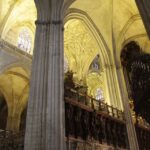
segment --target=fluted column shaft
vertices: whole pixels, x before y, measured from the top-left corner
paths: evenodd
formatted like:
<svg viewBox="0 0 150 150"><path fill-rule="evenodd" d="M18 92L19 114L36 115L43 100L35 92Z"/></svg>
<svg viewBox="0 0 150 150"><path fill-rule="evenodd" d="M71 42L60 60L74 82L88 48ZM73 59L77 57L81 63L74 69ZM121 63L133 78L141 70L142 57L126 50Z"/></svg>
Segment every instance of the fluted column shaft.
<svg viewBox="0 0 150 150"><path fill-rule="evenodd" d="M33 60L31 81L29 102L28 105L26 126L25 143L25 150L65 150L65 138L64 119L65 115L64 114L63 86L63 59L64 55L63 48L63 22L61 17L60 8L62 0L45 0L44 1L37 0L37 11L40 10L38 13L38 19L36 22L37 27L36 28L35 47Z"/></svg>
<svg viewBox="0 0 150 150"><path fill-rule="evenodd" d="M47 107L50 109L47 109L47 118L46 118L48 123L46 125L47 132L46 133L46 150L65 150L65 144L64 146L65 140L64 117L65 117L64 110L64 98L63 94L64 90L64 68L63 61L64 57L63 44L63 23L61 19L56 17L52 20L52 23L50 27L50 47L49 61L48 70L48 87L47 100L48 98Z"/></svg>

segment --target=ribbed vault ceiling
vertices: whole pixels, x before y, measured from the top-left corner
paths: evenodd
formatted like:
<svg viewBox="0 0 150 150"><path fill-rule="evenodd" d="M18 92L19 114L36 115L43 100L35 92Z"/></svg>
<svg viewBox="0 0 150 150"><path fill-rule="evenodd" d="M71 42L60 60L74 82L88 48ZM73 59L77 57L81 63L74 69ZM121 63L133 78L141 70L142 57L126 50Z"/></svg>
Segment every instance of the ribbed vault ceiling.
<svg viewBox="0 0 150 150"><path fill-rule="evenodd" d="M134 0L76 0L71 4L69 8L71 13L73 10L80 15L81 11L89 18L91 22L96 29L97 33L102 36L101 37L105 43L109 50L111 55L110 57L114 58L114 53L118 59L120 56L120 52L124 44L132 40L137 41L140 45L146 52L150 52L150 43L148 38L142 21L140 17ZM92 35L91 32L83 21L79 20L75 17L71 20L67 21L65 25L64 41L65 51L65 55L68 60L70 70L74 71L76 73L75 78L78 80L82 80L86 81L85 77L88 72L89 66L97 54L101 54L101 50L98 46L97 42ZM11 44L17 45L17 35L19 35L21 28L25 27L29 29L32 35L32 39L34 39L35 30L36 10L35 5L33 0L0 0L0 37L7 41L13 43ZM101 77L97 74L92 74L94 76L88 75L88 79L95 79L99 80ZM65 0L66 3L70 0ZM16 79L14 76L14 82Z"/></svg>
<svg viewBox="0 0 150 150"><path fill-rule="evenodd" d="M95 1L89 0L77 0L69 7L71 8L81 10L85 12L91 18L93 22L96 26L106 42L108 47L112 52L113 46L114 44L119 52L121 48L121 46L125 41L132 40L136 40L143 47L144 44L149 45L149 41L142 21L140 16L136 5L134 0L105 0L107 1L99 0L93 0ZM145 40L140 40L143 39L144 36Z"/></svg>
<svg viewBox="0 0 150 150"><path fill-rule="evenodd" d="M135 39L141 43L145 48L145 44L148 45L149 41L146 35L146 32L140 17L134 0L105 0L107 1L99 0L77 0L72 3L73 4L69 7L84 11L92 20L95 25L104 38L110 50L112 50L112 37L115 38L116 46L116 47L120 48L119 44L120 45L125 41L127 41L131 39ZM36 10L35 5L33 0L1 0L0 3L0 8L1 6L0 13L0 25L2 32L2 37L5 38L8 32L14 28L14 32L17 33L16 28L18 28L18 33L20 28L23 26L27 26L33 33L33 37L34 36L35 28L34 22L36 19ZM144 40L139 39L141 38L143 39L143 36L145 36L145 40ZM113 32L113 37L112 34L112 30ZM141 42L144 41L144 43ZM138 39L137 37L138 34Z"/></svg>

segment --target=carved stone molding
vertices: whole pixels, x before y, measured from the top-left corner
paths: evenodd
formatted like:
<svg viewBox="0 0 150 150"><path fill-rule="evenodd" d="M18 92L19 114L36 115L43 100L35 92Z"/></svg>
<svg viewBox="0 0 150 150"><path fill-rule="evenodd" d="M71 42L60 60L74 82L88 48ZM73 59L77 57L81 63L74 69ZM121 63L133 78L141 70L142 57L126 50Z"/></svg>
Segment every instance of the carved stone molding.
<svg viewBox="0 0 150 150"><path fill-rule="evenodd" d="M63 23L62 20L56 20L48 21L44 21L36 20L35 23L37 25L51 25L49 24L59 25Z"/></svg>

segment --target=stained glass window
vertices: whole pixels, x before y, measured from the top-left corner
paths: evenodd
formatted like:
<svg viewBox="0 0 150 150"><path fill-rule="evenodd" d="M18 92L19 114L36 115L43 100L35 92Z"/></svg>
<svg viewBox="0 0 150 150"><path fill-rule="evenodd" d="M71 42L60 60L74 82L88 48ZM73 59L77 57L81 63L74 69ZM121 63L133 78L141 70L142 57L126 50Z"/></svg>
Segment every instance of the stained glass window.
<svg viewBox="0 0 150 150"><path fill-rule="evenodd" d="M68 66L69 68L68 64L68 60L64 55L64 72L65 74L68 70Z"/></svg>
<svg viewBox="0 0 150 150"><path fill-rule="evenodd" d="M19 35L18 40L18 47L23 50L29 53L30 53L32 45L32 39L28 29L24 28L25 29L22 29Z"/></svg>
<svg viewBox="0 0 150 150"><path fill-rule="evenodd" d="M96 91L95 96L96 100L100 100L103 101L104 99L103 92L101 88L98 88Z"/></svg>
<svg viewBox="0 0 150 150"><path fill-rule="evenodd" d="M93 69L98 71L100 69L99 56L98 54L94 59L90 66L90 69L93 70Z"/></svg>

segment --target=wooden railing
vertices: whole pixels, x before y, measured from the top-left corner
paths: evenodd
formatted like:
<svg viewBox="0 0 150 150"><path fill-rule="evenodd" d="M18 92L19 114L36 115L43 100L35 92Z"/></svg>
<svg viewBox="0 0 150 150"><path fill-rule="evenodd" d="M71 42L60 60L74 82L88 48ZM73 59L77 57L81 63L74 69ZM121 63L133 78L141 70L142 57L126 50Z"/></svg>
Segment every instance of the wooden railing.
<svg viewBox="0 0 150 150"><path fill-rule="evenodd" d="M70 90L70 92L65 93L65 105L66 133L66 146L67 150L75 150L78 148L82 149L86 149L88 148L93 150L99 147L108 147L108 149L112 147L121 148L123 149L127 147L127 140L125 124L124 118L122 112L102 102L97 101L90 97L84 95L73 90ZM19 133L15 133L7 131L1 131L0 134L0 149L5 150L23 150L24 133L23 132Z"/></svg>
<svg viewBox="0 0 150 150"><path fill-rule="evenodd" d="M99 112L100 113L105 114L109 116L111 116L118 119L119 120L126 120L124 119L124 115L123 111L120 110L103 102L104 101L97 100L87 95L80 93L73 89L67 88L66 89L68 90L65 90L65 100L68 101L66 100L70 99L71 104L72 102L77 104L77 105L81 106L81 104L82 104L88 108Z"/></svg>
<svg viewBox="0 0 150 150"><path fill-rule="evenodd" d="M24 141L23 143L24 139L24 132L15 133L10 131L8 131L0 130L0 150L23 150L23 146L24 144L23 145Z"/></svg>
<svg viewBox="0 0 150 150"><path fill-rule="evenodd" d="M80 139L85 141L83 142L92 141L98 144L104 144L118 148L127 148L127 136L125 123L123 115L123 112L104 103L96 100L90 97L83 94L79 93L72 89L67 88L69 89L65 92L65 110L66 114L65 118L66 124L66 137L69 138L71 137L77 140Z"/></svg>
<svg viewBox="0 0 150 150"><path fill-rule="evenodd" d="M66 150L127 150L123 148L116 148L111 145L97 143L97 142L93 140L94 141L88 140L90 141L85 141L80 139L76 139L71 137L68 139L66 139Z"/></svg>
<svg viewBox="0 0 150 150"><path fill-rule="evenodd" d="M79 93L72 89L65 91L65 98L64 96L65 104L65 112L66 134L66 150L78 150L76 149L85 150L96 150L100 149L123 150L128 149L128 142L127 138L126 127L123 112L104 103L105 102L97 101L90 97L83 94ZM24 144L23 145L24 139L24 132L15 133L8 131L0 131L0 150L23 150ZM135 125L139 144L140 150L150 150L150 130L142 127L138 125Z"/></svg>
<svg viewBox="0 0 150 150"><path fill-rule="evenodd" d="M144 127L137 124L135 124L135 127L138 141L140 150L150 150L150 129Z"/></svg>

